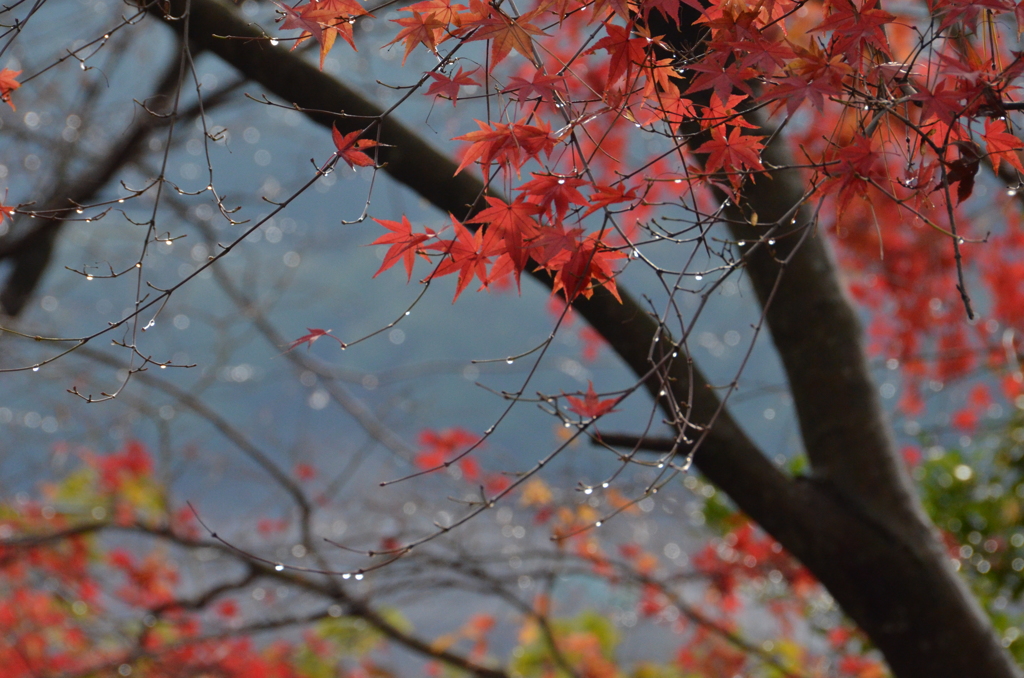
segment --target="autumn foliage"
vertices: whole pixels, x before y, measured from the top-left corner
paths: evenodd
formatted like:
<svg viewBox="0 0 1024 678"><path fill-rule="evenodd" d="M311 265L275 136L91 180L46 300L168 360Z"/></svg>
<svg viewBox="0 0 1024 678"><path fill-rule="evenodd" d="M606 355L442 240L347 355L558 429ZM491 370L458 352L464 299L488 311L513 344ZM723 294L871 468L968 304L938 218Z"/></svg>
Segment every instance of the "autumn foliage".
<svg viewBox="0 0 1024 678"><path fill-rule="evenodd" d="M396 105L378 117L336 111L299 189L284 201L265 199L274 215L334 171L372 177L362 215L350 223L382 257L373 278L400 273L424 290L449 283L453 303L477 291L519 290L530 275L549 285L554 329L544 343L523 353L537 370L556 334L578 332L580 354L564 372L580 383L553 393L494 390L503 402L536 406L554 421L553 452L526 452L523 469L500 469L487 458L492 435L442 421L401 446L371 412L354 407L373 440L397 450L406 483L450 482L459 513L433 519L427 532L403 529L419 508L411 499L383 512L385 529L348 544L314 535L317 515L332 508L331 482L313 462L282 467L212 413L203 415L249 455L293 504L279 516L249 517L258 541L238 546L247 529L221 535L164 482L168 470L141 441L104 454L62 443L74 463L0 511L0 666L11 678L57 675L390 676L408 671L388 650L403 646L427 675L613 678L620 676L884 676L882 659L865 636L840 614L816 577L690 468L713 423L692 423L693 393L681 399L648 384L692 347L695 316L765 250L784 268L806 239L827 239L866 322L870 354L901 375L898 416L918 417L929 395L958 380L973 380L944 424L964 441L1009 409L1007 441L995 450L984 479L968 463L969 449L940 453L918 426L903 454L946 541L947 559L964 572L993 619L1003 647L1020 655L1019 628L1005 601L1024 587L1024 536L1015 528L1024 512L1020 414L1024 400L1024 229L1020 119L1024 4L1007 0L883 3L879 0L528 0L524 3L436 0L375 6L355 0L310 0L264 7L268 27L259 42L272 57L302 58L301 45L320 69L339 53L393 51ZM389 143L391 113L402 104L453 115L451 178L483 177L476 199L428 223L378 210L372 182L406 151ZM584 370L606 345L594 329L574 327L576 309L601 296L629 301L623 278L648 273L642 309L660 323L642 352L648 373L618 391ZM147 355L127 338L142 314L226 256L258 227L238 218L209 184L219 216L243 235L197 256L197 266L168 288L141 281L134 309L76 343L72 351L113 329L125 331L114 343L132 353L129 376L177 365ZM396 608L379 605L367 583L376 575L399 606L406 583L480 591L509 608L506 615L452 608L445 630L417 627ZM550 461L585 444L649 474L625 491L619 475L564 490L543 473ZM401 318L361 338L313 326L278 342L279 357L314 375L307 358L329 344L344 351L400 324ZM700 535L654 544L643 521L673 482L688 492L682 509ZM494 514L504 540L543 535L526 555L479 555L445 540ZM667 416L650 409L645 434L626 441L607 433L644 390L672 403ZM0 227L20 217L58 219L90 210L106 217L123 203L37 209L34 195L0 206ZM623 631L641 624L666 635L669 658L620 662ZM565 603L551 592L565 580L616 599L615 618ZM751 195L768 195L785 180L801 186L802 200L769 220ZM2 68L0 99L11 107L45 74ZM369 45L355 28L370 20L389 25L387 39ZM704 386L728 400L739 386L739 376ZM148 223L147 245L175 240ZM722 221L753 230L749 240L717 227ZM654 439L659 424L673 427L675 439ZM143 10L168 18L163 2ZM683 331L668 349L672 322ZM757 614L769 632L750 630ZM43 368L64 354L19 369ZM289 630L271 641L262 632Z"/></svg>
<svg viewBox="0 0 1024 678"><path fill-rule="evenodd" d="M447 98L457 107L463 86L496 90L491 117L454 139L464 142L457 173L477 165L495 194L439 232L380 220L392 233L374 241L391 246L381 271L402 260L410 280L417 255L432 263L423 281L457 273L456 297L475 281L482 288L531 268L547 271L566 300L589 295L596 285L615 290L615 277L637 242L666 236L637 225L681 192L697 200L692 216L699 222L721 196L740 197L743 184L768 181L760 156L768 139L751 120L759 116L790 132L819 226L837 239L843 259L857 273L851 287L859 300L875 310L895 299L894 312L877 315L871 334L879 344L896 345L900 360L914 361L924 328L938 338L940 351L975 350L990 342L987 331L965 332L948 290L964 285L963 298L971 315L970 292L953 268L961 248L1002 270L979 281L1000 323L1012 327L1019 288L990 281L1017 279L1002 269L1015 265L1021 245L1015 228L972 227L970 199L982 164L1013 185L1012 174L1021 170L1021 143L1011 128L1017 79L1024 67L1012 44L1017 31L1013 2L935 6L930 21L871 2L773 2L541 3L516 15L502 5L423 2L400 9L398 36L405 61L420 48L437 56L439 63L420 80L426 96ZM312 1L286 10L323 29L346 25L364 10L339 5L334 16ZM366 165L373 130L335 139L341 161ZM701 37L699 53L684 54L672 39L690 21ZM910 368L947 378L975 364L939 361ZM466 68L466 50L476 41L487 41L486 63ZM983 45L949 37L955 30L988 31L993 37ZM763 224L776 237L795 237L799 231L784 224ZM1011 196L999 200L1011 224L1019 220ZM660 147L649 156L635 153L635 141ZM935 298L943 302L942 312L925 311ZM281 28L302 28L289 17Z"/></svg>

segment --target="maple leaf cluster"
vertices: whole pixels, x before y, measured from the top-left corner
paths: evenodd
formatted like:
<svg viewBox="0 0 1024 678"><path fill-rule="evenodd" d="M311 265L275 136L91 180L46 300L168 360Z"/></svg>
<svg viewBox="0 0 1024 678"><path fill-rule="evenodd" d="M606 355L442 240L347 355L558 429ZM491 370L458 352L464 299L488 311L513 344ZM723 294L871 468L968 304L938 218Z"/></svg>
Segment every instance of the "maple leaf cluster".
<svg viewBox="0 0 1024 678"><path fill-rule="evenodd" d="M404 43L403 65L416 46L422 45L433 54L438 55L437 46L450 39L459 39L465 42L488 41L491 66L496 66L513 51L539 65L534 51L533 36L545 35L544 31L530 22L543 12L538 9L516 17L510 16L500 6L478 0L470 0L470 5L453 4L448 0L426 0L401 9L410 13L412 17L393 19L403 28L388 46L400 41Z"/></svg>
<svg viewBox="0 0 1024 678"><path fill-rule="evenodd" d="M481 1L426 0L398 8L397 34L386 46L401 46L404 65L420 46L438 62L420 80L423 94L463 105L465 87L485 88L490 116L453 139L462 143L456 174L479 167L491 192L466 214L452 214L442 230L377 219L389 231L372 244L389 246L377 275L401 261L410 281L417 259L431 267L423 282L454 275L456 299L472 284L488 289L511 275L518 284L523 271L547 271L557 292L570 301L603 287L617 295L615 278L653 207L691 198L694 219L727 196L741 204L744 188L775 169L761 161L769 137L750 111L769 113L791 138L808 183L807 201L821 200L817 225L838 236L841 257L872 284L851 283L858 300L871 305L898 298L897 311L876 318L874 331L908 356L922 347L916 333L935 324L935 315L921 312L935 297L945 298L954 261L950 233L973 237L959 205L969 203L983 167L1005 176L1024 171L1013 113L1024 62L1006 31L996 31L985 46L946 37L979 28L982 16L1019 22L1023 15L1010 0L930 2L928 22L904 7L885 7L877 0L832 0L810 3L787 0L600 0L542 0L515 8ZM352 0L331 0L284 8L284 26L320 41L322 63L332 27L351 44L351 21L367 12ZM353 168L374 166L365 132L333 133L337 156ZM1004 284L992 287L995 308L1009 309L1024 293ZM939 331L944 346L965 346L973 341L961 327ZM702 31L699 46L691 49L677 40L692 24ZM647 158L636 147L662 139L661 153ZM970 361L948 362L939 371L967 370ZM992 264L1008 275L1005 255ZM998 233L1014 249L1021 244ZM477 42L486 49L467 52Z"/></svg>
<svg viewBox="0 0 1024 678"><path fill-rule="evenodd" d="M478 69L462 69L449 77L439 45L457 38L462 44L489 40L487 77L497 77L495 68L515 52L526 60L500 87L509 100L528 115L506 121L476 121L479 129L456 137L467 144L455 173L477 164L489 183L518 181L510 200L485 195L485 205L467 220L451 216L452 239L428 230L416 234L408 222L377 221L393 232L373 242L390 246L380 272L403 260L409 280L416 257L442 257L426 280L457 272L456 297L475 279L485 288L511 273L517 282L528 267L547 271L554 279L554 289L570 301L603 286L616 295L616 266L633 225L590 231L584 219L597 212L642 214L644 198L654 197L662 187L649 181L598 181L578 168L582 164L596 170L614 166L627 151L618 132L634 120L653 125L665 120L672 125L703 116L712 137L696 150L710 159L698 176L736 188L764 168L759 159L764 137L743 133L747 125L736 111L747 95L731 95L734 85L751 92L745 82L750 66L724 80L698 76L687 90L673 58L664 56L665 46L624 3L597 3L586 13L574 11L569 3L543 3L515 17L503 9L477 1L464 6L436 0L403 7L408 16L394 21L404 28L391 44L404 43L403 62L419 45L443 59L439 67L427 74L432 81L425 95L446 97L456 106L462 86L479 86ZM540 19L555 16L563 32L599 22L603 35L581 50L565 41L551 41ZM642 7L645 20L657 11L679 25L679 3L664 2ZM576 112L580 115L556 132L548 121L547 111ZM577 133L577 126L606 119L607 131ZM697 93L713 88L712 102L698 105L683 92ZM581 73L569 78L557 64L581 61ZM525 183L520 179L527 163L541 165ZM655 161L652 174L670 163ZM484 235L472 236L470 229L480 228Z"/></svg>
<svg viewBox="0 0 1024 678"><path fill-rule="evenodd" d="M356 46L353 37L353 25L359 16L373 16L355 0L310 0L304 4L298 4L292 7L275 2L283 15L281 22L281 29L303 31L293 44L293 50L306 39L313 38L320 46L320 67L323 68L324 60L339 36L355 50Z"/></svg>
<svg viewBox="0 0 1024 678"><path fill-rule="evenodd" d="M596 286L604 286L616 297L614 261L624 258L624 254L604 244L596 234L582 238L582 229L566 231L554 226L541 226L533 216L542 209L537 205L520 200L510 205L496 198L487 197L490 207L482 212L471 222L489 224L489 228L470 231L464 223L450 216L453 238L445 238L429 229L422 233L414 233L410 222L405 218L400 222L375 220L391 232L380 237L371 244L389 246L377 275L402 260L410 280L417 253L429 262L431 254L440 255L440 261L424 280L428 281L458 272L455 299L476 279L483 289L511 274L518 283L521 274L531 260L554 276L554 291L563 293L569 302L578 296L591 297Z"/></svg>
<svg viewBox="0 0 1024 678"><path fill-rule="evenodd" d="M393 676L372 658L384 638L359 620L332 612L310 619L305 629L265 644L254 639L248 626L254 603L273 609L275 592L261 576L251 590L218 583L213 595L196 599L169 553L170 543L141 549L137 539L111 545L81 527L80 507L93 507L98 497L116 501L132 493L131 483L148 483L156 495L154 459L147 449L135 441L109 455L81 454L84 466L46 487L47 503L27 499L0 514L0 575L0 628L9 642L0 647L5 676L27 678L48 670L87 675L114 666L120 674L148 671L161 675L188 672L240 677L253 675L316 676L337 672L340 655L354 662L369 675ZM714 622L684 628L701 613L676 614L671 591L660 576L663 556L634 541L598 541L592 534L575 533L558 550L559 563L575 563L607 586L642 581L635 597L636 613L650 622L667 625L680 640L670 663L683 670L709 673L726 665L741 671L750 659L735 643L725 643ZM736 514L728 531L694 556L692 575L708 581L710 594L723 597L708 604L730 629L743 604L737 589L770 575L795 595L775 599L767 610L787 629L786 618L821 593L815 582L772 540ZM537 620L552 619L552 632L570 658L595 675L612 675L619 669L606 642L614 637L593 612L569 620L556 617L557 601L541 596L534 601L536 611L521 622L519 643L547 666L547 654L537 652ZM467 485L482 482L490 493L508 488L507 478L490 479L461 451L479 440L466 429L423 430L416 464L425 469L457 462ZM518 506L532 514L534 525L550 524L553 532L568 532L594 520L599 504L558 505L554 492L538 477L524 483ZM452 631L433 637L432 648L454 648L476 662L489 658L497 619L493 614L472 613ZM869 668L875 664L857 654L855 631L836 626L827 637L849 667ZM110 634L108 628L114 611L146 619L139 635ZM164 516L151 523L158 529L149 536L189 535L177 517ZM600 501L610 509L637 513L629 499L609 487ZM264 518L263 537L285 536L291 521ZM387 536L380 540L381 550L400 549L402 540ZM605 408L590 386L583 399ZM440 668L430 661L425 673L436 675ZM66 531L59 539L32 539ZM801 664L812 665L815 656L800 657ZM53 501L59 498L62 511L53 511ZM223 555L213 567L224 570ZM126 521L125 529L143 525ZM401 618L391 610L387 619ZM793 632L784 630L780 642Z"/></svg>

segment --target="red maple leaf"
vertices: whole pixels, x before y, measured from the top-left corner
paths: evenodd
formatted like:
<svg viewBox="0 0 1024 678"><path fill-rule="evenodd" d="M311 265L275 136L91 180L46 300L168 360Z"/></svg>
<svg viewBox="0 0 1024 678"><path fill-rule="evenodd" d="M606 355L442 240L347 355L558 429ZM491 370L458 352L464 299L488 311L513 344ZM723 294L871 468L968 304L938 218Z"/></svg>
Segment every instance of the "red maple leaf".
<svg viewBox="0 0 1024 678"><path fill-rule="evenodd" d="M558 141L546 123L540 122L536 125L530 125L519 122L511 124L496 123L493 127L479 120L475 120L481 129L455 138L455 140L465 140L473 143L465 153L456 173L460 173L464 168L478 159L487 178L490 163L507 163L514 167L518 168L529 158L538 156L542 152L549 154Z"/></svg>
<svg viewBox="0 0 1024 678"><path fill-rule="evenodd" d="M323 46L323 29L318 22L302 15L294 8L275 2L274 4L278 6L284 14L283 21L281 27L282 30L290 30L299 29L303 31L303 35L293 45L292 50L307 37L313 37L319 45Z"/></svg>
<svg viewBox="0 0 1024 678"><path fill-rule="evenodd" d="M650 96L645 100L641 113L636 120L641 126L645 126L656 120L663 121L675 126L680 125L699 116L691 100L680 96L678 88L672 82L664 87L652 89Z"/></svg>
<svg viewBox="0 0 1024 678"><path fill-rule="evenodd" d="M592 5L594 17L604 18L603 13L609 8L616 14L623 19L629 20L631 15L631 9L627 0L595 0Z"/></svg>
<svg viewBox="0 0 1024 678"><path fill-rule="evenodd" d="M719 96L717 92L712 92L707 107L703 109L701 117L701 127L706 130L720 127L724 125L756 129L756 125L749 123L736 111L736 107L748 97L741 94L730 95L723 100ZM716 133L720 135L724 134L720 128Z"/></svg>
<svg viewBox="0 0 1024 678"><path fill-rule="evenodd" d="M479 69L475 69L467 73L460 67L457 73L450 79L442 73L432 72L429 74L435 81L430 86L425 94L429 96L432 95L441 95L451 100L454 108L457 102L460 87L465 86L479 86L480 83L472 79L472 75Z"/></svg>
<svg viewBox="0 0 1024 678"><path fill-rule="evenodd" d="M896 16L878 8L878 0L864 0L860 8L852 0L833 0L831 4L831 12L825 20L810 32L832 31L832 51L845 53L848 64L857 64L865 46L871 46L885 54L889 54L888 43L883 26L896 20Z"/></svg>
<svg viewBox="0 0 1024 678"><path fill-rule="evenodd" d="M356 47L352 38L352 26L357 16L373 16L354 0L313 0L301 8L301 12L304 18L313 19L319 22L325 31L325 40L327 35L339 35L345 39L355 51Z"/></svg>
<svg viewBox="0 0 1024 678"><path fill-rule="evenodd" d="M985 124L985 131L982 137L985 142L987 150L993 166L993 171L998 173L1001 161L1005 161L1012 165L1019 173L1024 174L1024 168L1016 151L1024 149L1024 143L1016 136L1008 131L1005 121L986 119Z"/></svg>
<svg viewBox="0 0 1024 678"><path fill-rule="evenodd" d="M716 133L713 139L703 144L697 149L697 153L709 153L705 168L708 173L712 174L720 170L727 172L731 183L737 189L742 182L744 174L753 171L763 171L764 168L760 161L760 154L763 146L759 141L764 137L753 135L742 135L740 127L734 127L727 138L723 132Z"/></svg>
<svg viewBox="0 0 1024 678"><path fill-rule="evenodd" d="M543 267L554 273L561 264L578 245L578 240L584 231L579 228L566 230L561 222L541 227L538 235L530 244L530 256Z"/></svg>
<svg viewBox="0 0 1024 678"><path fill-rule="evenodd" d="M572 13L577 12L581 9L582 3L578 0L538 0L535 6L536 9L546 12L550 12L559 18L559 27L566 17Z"/></svg>
<svg viewBox="0 0 1024 678"><path fill-rule="evenodd" d="M760 31L755 31L749 39L740 40L723 43L722 48L732 49L735 53L744 55L740 64L740 69L751 68L765 74L770 74L785 67L795 55L794 49L788 42L768 37Z"/></svg>
<svg viewBox="0 0 1024 678"><path fill-rule="evenodd" d="M518 76L513 76L509 78L507 86L501 91L505 93L515 93L518 101L522 102L536 96L543 101L551 103L555 101L556 87L565 88L565 76L546 74L540 71L536 71L532 81Z"/></svg>
<svg viewBox="0 0 1024 678"><path fill-rule="evenodd" d="M564 249L547 263L546 267L556 272L552 293L563 292L567 302L571 302L578 296L591 297L596 286L604 286L615 298L621 302L614 279L615 275L612 261L626 257L622 253L609 248L599 239L597 234L592 234L582 242L573 243L573 247Z"/></svg>
<svg viewBox="0 0 1024 678"><path fill-rule="evenodd" d="M789 76L776 81L760 98L761 101L773 101L785 104L788 114L792 115L806 100L810 100L819 113L823 112L825 99L840 94L843 90L838 86L834 85L824 78L807 81L803 77Z"/></svg>
<svg viewBox="0 0 1024 678"><path fill-rule="evenodd" d="M479 160L483 168L485 179L489 174L489 166L502 152L509 144L510 126L498 122L493 127L479 120L474 120L481 129L455 138L453 139L473 142L463 156L462 161L456 171L456 175L475 160Z"/></svg>
<svg viewBox="0 0 1024 678"><path fill-rule="evenodd" d="M593 387L592 381L588 381L588 390L582 398L566 395L570 410L574 412L584 419L596 419L605 414L615 411L614 406L618 403L618 398L612 398L600 400Z"/></svg>
<svg viewBox="0 0 1024 678"><path fill-rule="evenodd" d="M934 0L929 2L930 10L934 16L943 18L938 30L943 31L953 24L963 22L965 28L972 31L976 29L978 17L984 9L995 14L1012 11L1019 10L1020 4L1007 0L943 0L939 2Z"/></svg>
<svg viewBox="0 0 1024 678"><path fill-rule="evenodd" d="M742 68L739 63L730 61L728 53L714 52L701 61L688 65L688 69L701 73L693 81L687 90L688 94L712 88L722 101L727 101L735 88L753 97L753 92L747 82L758 74L752 68Z"/></svg>
<svg viewBox="0 0 1024 678"><path fill-rule="evenodd" d="M674 96L678 96L679 91L675 84L675 80L679 75L678 66L673 58L656 59L652 56L643 68L646 79L642 95L645 99L658 98L670 93Z"/></svg>
<svg viewBox="0 0 1024 678"><path fill-rule="evenodd" d="M788 61L786 69L789 74L807 83L808 91L799 83L787 78L779 79L780 85L775 89L765 92L763 99L774 98L779 101L791 96L801 102L808 97L818 107L818 92L822 97L841 94L843 90L843 80L854 72L852 67L845 63L843 55L827 52L813 39L806 47L793 45L794 58ZM787 105L791 111L796 109L787 101Z"/></svg>
<svg viewBox="0 0 1024 678"><path fill-rule="evenodd" d="M611 86L624 76L630 81L634 68L644 64L648 59L653 40L639 27L634 26L634 30L610 23L605 25L608 36L600 40L584 53L591 54L600 49L605 49L609 55L609 67L607 84ZM639 33L639 37L634 37L634 33Z"/></svg>
<svg viewBox="0 0 1024 678"><path fill-rule="evenodd" d="M562 221L570 204L587 205L586 198L578 191L577 187L587 185L587 181L583 179L549 174L543 175L531 173L534 179L518 188L530 195L543 211L553 205L556 218Z"/></svg>
<svg viewBox="0 0 1024 678"><path fill-rule="evenodd" d="M947 125L953 125L962 112L965 93L953 87L947 88L947 80L943 79L931 90L923 88L911 96L911 100L920 102L922 109L920 116L920 122L925 122L934 117L938 119Z"/></svg>
<svg viewBox="0 0 1024 678"><path fill-rule="evenodd" d="M971 196L975 182L975 177L979 169L982 156L981 148L974 141L955 141L952 145L958 149L960 157L956 160L948 163L944 182L935 187L934 191L943 190L945 185L957 184L957 203L962 202Z"/></svg>
<svg viewBox="0 0 1024 678"><path fill-rule="evenodd" d="M546 35L543 30L528 22L539 14L536 10L515 18L509 16L497 6L483 3L479 0L471 0L470 7L472 18L466 19L456 34L467 42L483 40L491 40L490 64L492 68L506 58L510 52L514 50L541 68L534 50L532 35Z"/></svg>
<svg viewBox="0 0 1024 678"><path fill-rule="evenodd" d="M417 45L422 44L432 53L436 55L436 34L447 27L431 13L423 14L413 10L412 17L391 20L405 28L397 34L396 38L384 46L389 46L403 40L405 44L405 50L402 63L404 67L407 58L411 52Z"/></svg>
<svg viewBox="0 0 1024 678"><path fill-rule="evenodd" d="M419 252L426 258L419 246L427 240L436 236L436 233L429 229L422 233L411 233L412 226L408 219L403 214L401 222L377 219L373 219L392 232L379 237L370 245L392 245L384 257L382 265L374 275L376 277L402 259L407 273L407 279L410 280L415 260L415 255Z"/></svg>
<svg viewBox="0 0 1024 678"><path fill-rule="evenodd" d="M13 215L14 215L16 211L16 207L2 204L0 204L0 223L3 223L4 219L9 218L13 219Z"/></svg>
<svg viewBox="0 0 1024 678"><path fill-rule="evenodd" d="M836 164L826 170L829 178L818 187L822 195L827 195L835 190L835 185L839 187L838 210L842 211L855 195L865 195L867 187L873 183L885 181L884 159L881 153L874 149L871 138L858 134L854 139L838 150L835 156Z"/></svg>
<svg viewBox="0 0 1024 678"><path fill-rule="evenodd" d="M434 33L433 37L435 45L440 44L453 36L453 32L448 28L454 24L455 29L460 28L465 17L466 6L459 4L452 4L450 0L424 0L403 8L401 11L416 12L426 15L439 22L440 26Z"/></svg>
<svg viewBox="0 0 1024 678"><path fill-rule="evenodd" d="M649 15L652 10L656 10L664 16L665 20L670 21L675 25L677 29L680 29L680 18L679 13L681 8L681 4L680 0L645 0L641 4L642 15L645 25L649 25Z"/></svg>
<svg viewBox="0 0 1024 678"><path fill-rule="evenodd" d="M312 0L300 8L304 17L315 19L326 25L333 25L341 22L348 23L350 19L360 16L371 16L356 0Z"/></svg>
<svg viewBox="0 0 1024 678"><path fill-rule="evenodd" d="M313 343L322 337L327 336L338 342L343 349L348 346L339 339L330 334L331 330L316 329L312 328L307 328L308 334L302 336L291 343L285 352L290 351L303 344L307 344L307 350L311 347Z"/></svg>
<svg viewBox="0 0 1024 678"><path fill-rule="evenodd" d="M481 282L483 287L488 286L490 280L487 274L487 267L492 257L502 254L505 250L501 243L496 229L480 229L473 233L454 217L450 216L456 235L455 239L436 243L428 247L444 252L447 256L438 266L429 279L446 275L458 271L458 280L453 303L476 276Z"/></svg>
<svg viewBox="0 0 1024 678"><path fill-rule="evenodd" d="M364 153L362 149L378 146L378 141L366 139L358 139L365 130L357 130L346 135L342 135L338 128L332 127L332 137L336 147L336 155L345 162L353 169L357 166L375 166L374 160Z"/></svg>
<svg viewBox="0 0 1024 678"><path fill-rule="evenodd" d="M279 4L285 15L282 29L301 29L303 32L293 46L293 49L311 36L320 44L320 67L322 71L325 58L339 35L355 50L352 28L356 16L372 16L354 0L312 0L303 5L290 8Z"/></svg>
<svg viewBox="0 0 1024 678"><path fill-rule="evenodd" d="M971 50L970 52L949 54L942 52L938 53L938 62L934 67L934 73L935 77L948 76L958 78L969 84L976 84L990 65L981 59L980 55ZM922 78L915 79L915 84L919 89L923 88Z"/></svg>
<svg viewBox="0 0 1024 678"><path fill-rule="evenodd" d="M22 71L15 71L5 68L0 71L0 100L7 103L11 106L12 110L16 110L16 108L11 100L10 95L13 91L19 88L21 84L17 82L16 78Z"/></svg>
<svg viewBox="0 0 1024 678"><path fill-rule="evenodd" d="M484 196L489 206L467 222L489 224L489 230L493 230L501 236L504 242L506 251L512 262L517 282L521 273L525 268L530 255L526 245L539 234L540 227L534 217L543 211L540 206L525 202L525 195L519 195L509 204L498 198Z"/></svg>

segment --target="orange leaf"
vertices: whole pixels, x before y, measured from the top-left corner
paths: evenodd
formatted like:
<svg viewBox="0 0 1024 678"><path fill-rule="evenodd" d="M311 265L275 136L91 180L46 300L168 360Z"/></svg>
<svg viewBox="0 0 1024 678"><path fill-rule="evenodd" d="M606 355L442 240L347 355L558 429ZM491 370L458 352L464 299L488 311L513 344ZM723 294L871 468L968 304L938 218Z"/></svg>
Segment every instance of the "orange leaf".
<svg viewBox="0 0 1024 678"><path fill-rule="evenodd" d="M315 0L306 4L302 9L302 14L304 18L316 20L324 30L324 38L321 43L320 60L320 66L322 71L325 56L332 46L337 36L341 36L353 49L357 49L353 39L353 25L356 17L363 16L373 16L353 0Z"/></svg>
<svg viewBox="0 0 1024 678"><path fill-rule="evenodd" d="M335 126L332 130L332 137L337 149L335 153L353 169L357 166L375 166L374 160L360 150L376 146L378 142L374 140L364 139L358 139L365 130L358 130L343 136Z"/></svg>
<svg viewBox="0 0 1024 678"><path fill-rule="evenodd" d="M444 252L448 256L437 268L430 278L439 277L458 271L458 280L453 303L476 276L485 288L490 282L486 268L492 257L502 254L505 250L498 242L497 230L487 229L486 234L483 229L472 233L460 222L452 216L451 219L456 235L454 240L440 242L430 247Z"/></svg>
<svg viewBox="0 0 1024 678"><path fill-rule="evenodd" d="M541 29L528 22L537 12L530 12L517 18L512 18L496 6L485 4L479 0L471 0L471 11L478 17L465 22L458 33L467 42L491 39L490 64L492 68L506 58L512 49L532 62L538 68L542 67L535 54L531 35L546 35Z"/></svg>
<svg viewBox="0 0 1024 678"><path fill-rule="evenodd" d="M16 77L23 71L15 71L5 68L0 71L0 100L7 103L11 106L12 110L17 110L10 98L10 94L22 85L16 81Z"/></svg>

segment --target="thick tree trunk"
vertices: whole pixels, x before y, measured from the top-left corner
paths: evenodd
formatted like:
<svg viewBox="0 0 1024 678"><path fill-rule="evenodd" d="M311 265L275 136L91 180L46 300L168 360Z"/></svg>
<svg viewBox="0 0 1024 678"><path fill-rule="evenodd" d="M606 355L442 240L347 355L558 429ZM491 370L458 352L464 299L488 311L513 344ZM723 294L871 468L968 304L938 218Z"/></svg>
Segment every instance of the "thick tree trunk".
<svg viewBox="0 0 1024 678"><path fill-rule="evenodd" d="M810 477L801 481L803 534L779 540L824 583L836 600L881 649L896 676L1018 676L1018 670L996 638L989 621L955 571L922 507L900 458L868 368L857 314L839 281L830 248L814 222L811 209L800 207L805 189L796 170L780 170L745 188L744 199L758 214L760 226L751 227L736 208L730 212L730 227L736 239L755 243L772 224L780 230L775 246L749 251L745 267L766 311L767 322L786 372L811 470ZM766 167L789 167L793 164L782 144L774 144L763 153Z"/></svg>
<svg viewBox="0 0 1024 678"><path fill-rule="evenodd" d="M813 230L807 237L780 237L772 252L765 244L748 253L746 268L762 302L773 298L767 309L768 324L787 373L812 471L808 478L788 478L762 454L730 416L690 359L667 363L667 373L647 378L653 396L670 383L672 401L690 404L694 422L715 421L695 456L697 467L813 572L880 649L899 678L1008 678L1020 675L980 609L952 568L903 471L865 359L857 316L840 285L828 247L807 214L796 212L796 227ZM306 109L373 116L382 111L355 92L284 49L272 47L229 6L217 0L173 0L164 19L180 29L186 5L191 4L190 39L219 56L273 94ZM467 171L453 178L455 163L401 124L385 119L380 140L395 147L385 150L386 171L442 210L466 217L485 187ZM592 299L576 302L577 308L639 376L651 374L650 343L660 332L658 324L626 293L621 304L601 290ZM771 225L799 205L803 186L796 173L781 172L758 180L744 198L744 208L758 213L760 227L733 225L734 237L753 242ZM368 121L310 112L311 120L346 131L364 127ZM766 158L776 166L787 166L784 157ZM251 36L251 41L213 36Z"/></svg>

